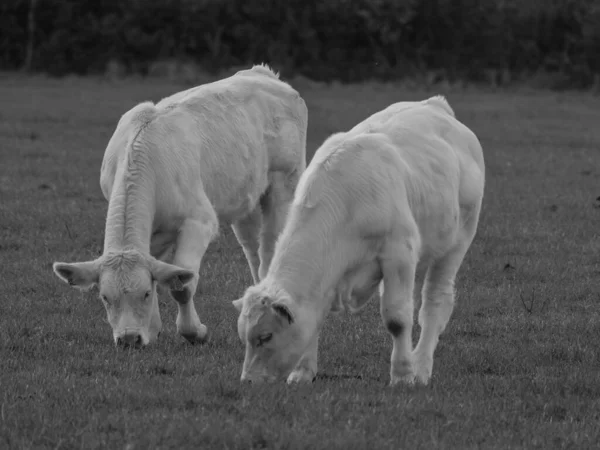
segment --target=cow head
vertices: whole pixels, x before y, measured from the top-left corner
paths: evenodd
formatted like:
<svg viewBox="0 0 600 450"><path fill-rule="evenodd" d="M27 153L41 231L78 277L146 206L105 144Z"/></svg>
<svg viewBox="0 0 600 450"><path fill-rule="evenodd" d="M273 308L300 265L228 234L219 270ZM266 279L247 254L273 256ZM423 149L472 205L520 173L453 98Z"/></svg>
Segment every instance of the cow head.
<svg viewBox="0 0 600 450"><path fill-rule="evenodd" d="M309 313L295 303L287 293L279 289L276 295L267 295L255 286L249 288L243 297L232 302L240 314L238 318L238 332L240 339L246 348L241 380L254 382L273 381L284 379L292 372L305 351L313 335L316 331Z"/></svg>
<svg viewBox="0 0 600 450"><path fill-rule="evenodd" d="M158 308L157 287L159 283L167 286L172 290L182 290L183 286L194 278L195 273L157 260L136 250L127 250L119 252L110 252L93 261L76 263L67 263L57 262L53 264L53 270L58 277L73 287L86 290L96 286L107 313L108 321L113 330L113 339L117 345L140 347L148 344L156 339L162 327Z"/></svg>

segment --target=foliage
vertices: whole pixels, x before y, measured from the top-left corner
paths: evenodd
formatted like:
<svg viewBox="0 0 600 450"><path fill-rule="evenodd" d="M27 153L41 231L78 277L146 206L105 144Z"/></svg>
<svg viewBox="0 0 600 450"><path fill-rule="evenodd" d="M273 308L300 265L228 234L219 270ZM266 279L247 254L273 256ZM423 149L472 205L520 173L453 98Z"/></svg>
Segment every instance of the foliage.
<svg viewBox="0 0 600 450"><path fill-rule="evenodd" d="M589 85L600 71L597 55L600 51L600 0L268 0L105 0L96 2L75 0L39 0L36 13L34 69L57 74L102 72L111 60L117 60L131 72L145 73L154 61L167 58L192 60L211 71L262 61L269 62L278 68L322 80L358 81L368 78L388 79L430 73L449 79L483 79L491 72L505 72L515 76L530 75L538 71L562 73L579 85ZM27 43L27 16L30 0L3 0L0 5L0 68L17 68L23 64Z"/></svg>

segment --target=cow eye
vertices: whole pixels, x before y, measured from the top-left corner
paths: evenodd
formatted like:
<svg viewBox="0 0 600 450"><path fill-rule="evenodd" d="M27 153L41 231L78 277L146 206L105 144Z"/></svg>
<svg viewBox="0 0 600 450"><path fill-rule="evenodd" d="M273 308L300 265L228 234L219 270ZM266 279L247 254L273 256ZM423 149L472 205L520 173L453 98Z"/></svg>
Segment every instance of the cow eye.
<svg viewBox="0 0 600 450"><path fill-rule="evenodd" d="M144 299L147 300L150 296L151 295L151 291L147 291L145 294Z"/></svg>
<svg viewBox="0 0 600 450"><path fill-rule="evenodd" d="M259 347L268 342L272 339L272 333L269 333L262 336L259 336L257 343L257 347Z"/></svg>
<svg viewBox="0 0 600 450"><path fill-rule="evenodd" d="M101 300L105 303L108 304L109 304L108 297L107 299L106 295L100 295Z"/></svg>

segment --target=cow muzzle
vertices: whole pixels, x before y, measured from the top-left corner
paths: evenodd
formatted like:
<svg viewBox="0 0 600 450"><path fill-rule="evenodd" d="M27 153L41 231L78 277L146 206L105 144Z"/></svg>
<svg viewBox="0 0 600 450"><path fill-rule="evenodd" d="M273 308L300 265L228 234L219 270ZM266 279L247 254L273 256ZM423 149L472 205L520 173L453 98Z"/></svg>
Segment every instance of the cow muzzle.
<svg viewBox="0 0 600 450"><path fill-rule="evenodd" d="M115 337L115 342L118 347L123 348L140 348L145 347L146 343L142 336L141 332L136 330L137 331L127 331Z"/></svg>

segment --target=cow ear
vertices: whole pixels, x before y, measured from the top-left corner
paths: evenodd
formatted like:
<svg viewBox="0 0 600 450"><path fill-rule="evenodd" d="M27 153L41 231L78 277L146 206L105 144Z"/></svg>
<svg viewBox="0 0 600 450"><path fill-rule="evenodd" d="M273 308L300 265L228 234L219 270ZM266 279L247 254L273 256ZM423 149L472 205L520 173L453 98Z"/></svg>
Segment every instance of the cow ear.
<svg viewBox="0 0 600 450"><path fill-rule="evenodd" d="M241 313L243 306L243 298L239 298L239 299L232 301L233 306L236 308L239 313Z"/></svg>
<svg viewBox="0 0 600 450"><path fill-rule="evenodd" d="M295 322L294 316L289 307L284 303L280 301L276 301L271 304L271 307L276 314L276 315L285 320L289 325Z"/></svg>
<svg viewBox="0 0 600 450"><path fill-rule="evenodd" d="M53 271L59 278L73 287L84 290L89 289L98 284L99 280L99 266L97 260L85 262L73 263L54 262L53 267Z"/></svg>
<svg viewBox="0 0 600 450"><path fill-rule="evenodd" d="M152 278L162 285L168 286L170 290L177 291L182 291L187 283L193 280L195 274L193 271L186 269L157 260L153 260L151 267Z"/></svg>

